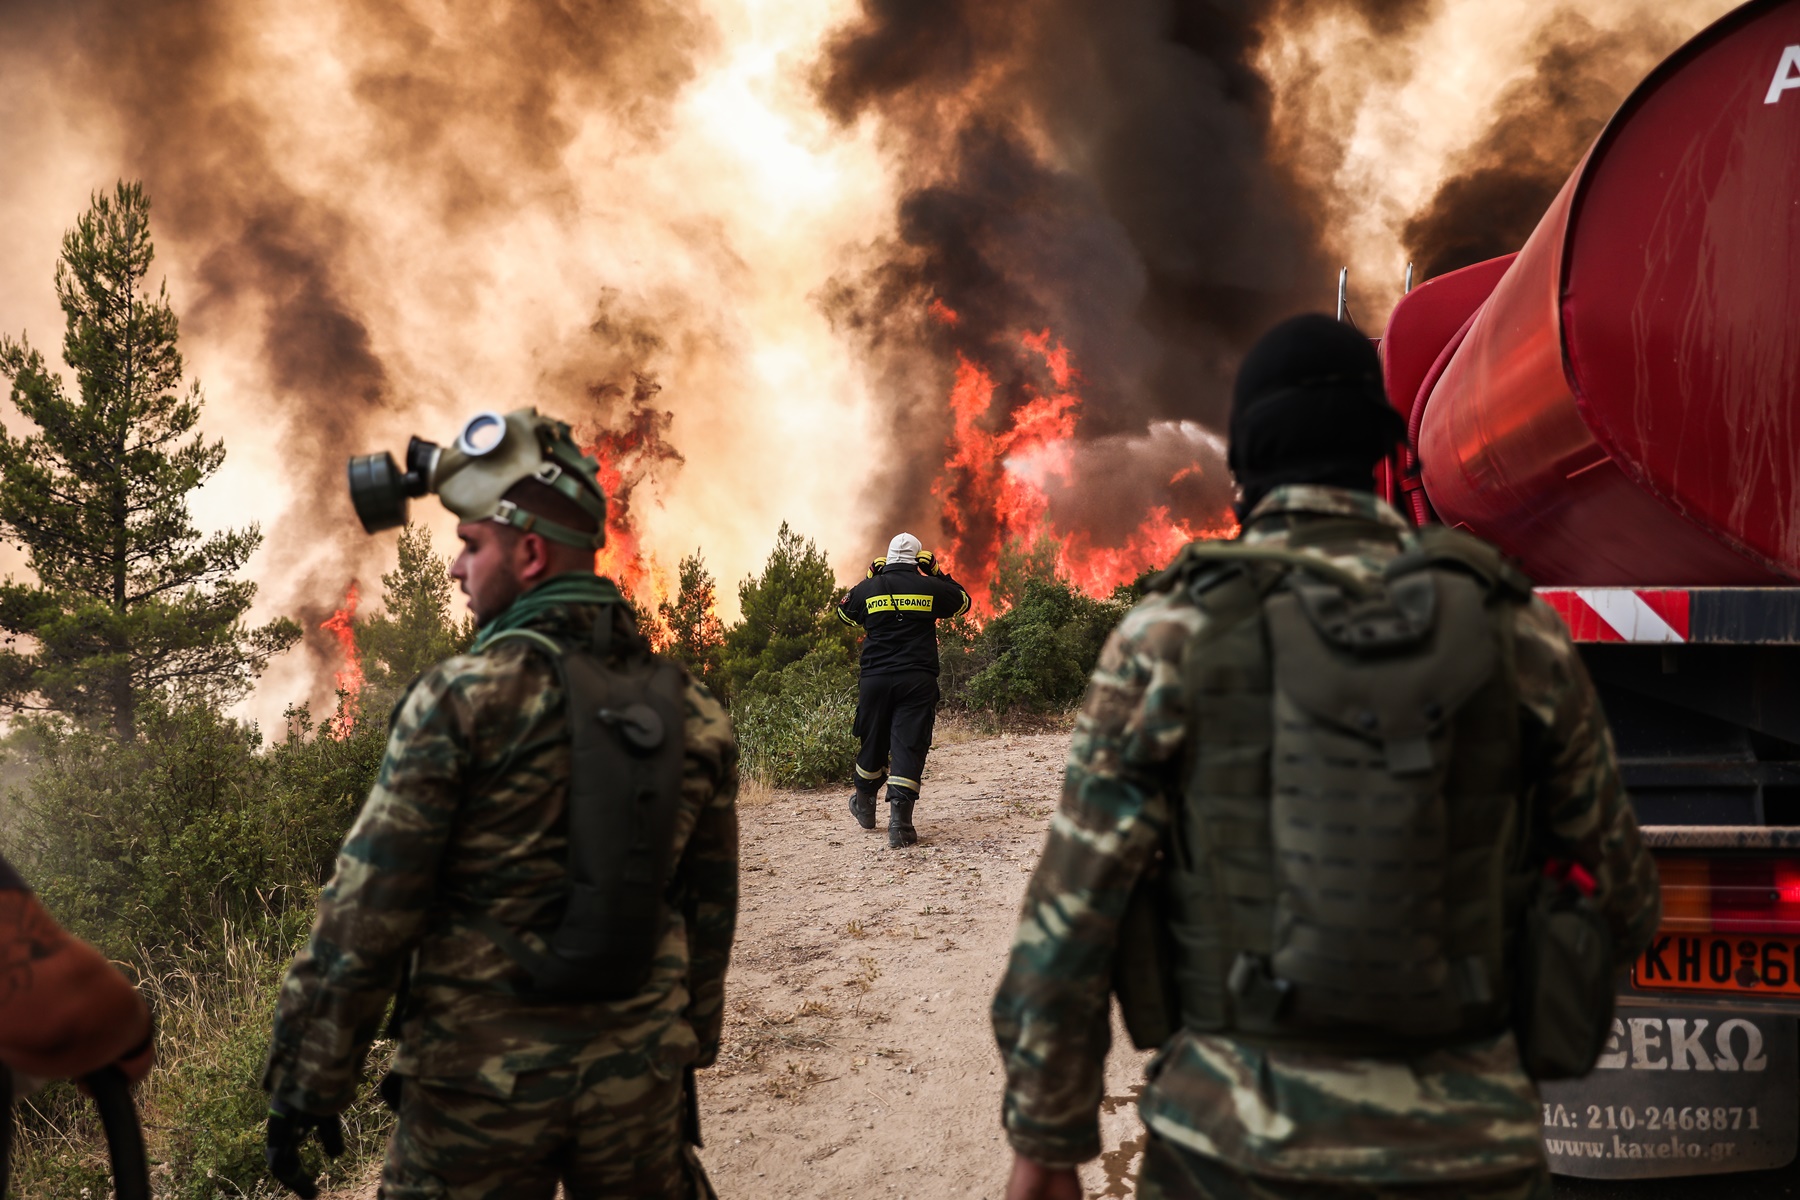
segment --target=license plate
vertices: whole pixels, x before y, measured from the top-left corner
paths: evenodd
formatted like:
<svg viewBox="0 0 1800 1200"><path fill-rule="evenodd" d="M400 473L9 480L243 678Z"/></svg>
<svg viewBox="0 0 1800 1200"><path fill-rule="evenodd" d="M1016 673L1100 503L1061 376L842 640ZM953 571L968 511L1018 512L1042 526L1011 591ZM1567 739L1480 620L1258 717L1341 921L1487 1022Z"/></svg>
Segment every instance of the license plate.
<svg viewBox="0 0 1800 1200"><path fill-rule="evenodd" d="M1659 933L1632 969L1632 983L1641 990L1800 997L1800 939L1720 933Z"/></svg>
<svg viewBox="0 0 1800 1200"><path fill-rule="evenodd" d="M1606 1180L1723 1173L1781 1167L1793 1160L1800 1137L1800 1104L1796 1084L1800 1068L1800 1042L1793 1017L1723 1011L1637 1006L1621 1008L1596 1069L1583 1079L1540 1084L1544 1146L1554 1173Z"/></svg>

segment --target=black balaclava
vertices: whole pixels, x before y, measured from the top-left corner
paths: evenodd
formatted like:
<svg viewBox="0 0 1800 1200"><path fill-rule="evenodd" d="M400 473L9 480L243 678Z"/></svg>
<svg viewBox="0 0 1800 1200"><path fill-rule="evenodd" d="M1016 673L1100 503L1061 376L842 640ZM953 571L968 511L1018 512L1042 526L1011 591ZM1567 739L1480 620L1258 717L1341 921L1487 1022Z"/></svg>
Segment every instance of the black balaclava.
<svg viewBox="0 0 1800 1200"><path fill-rule="evenodd" d="M1353 328L1318 313L1289 318L1266 333L1245 356L1235 382L1229 434L1229 464L1244 494L1237 509L1241 521L1271 489L1286 484L1316 484L1371 491L1374 465L1392 453L1405 434L1405 421L1386 401L1379 358L1371 342Z"/></svg>

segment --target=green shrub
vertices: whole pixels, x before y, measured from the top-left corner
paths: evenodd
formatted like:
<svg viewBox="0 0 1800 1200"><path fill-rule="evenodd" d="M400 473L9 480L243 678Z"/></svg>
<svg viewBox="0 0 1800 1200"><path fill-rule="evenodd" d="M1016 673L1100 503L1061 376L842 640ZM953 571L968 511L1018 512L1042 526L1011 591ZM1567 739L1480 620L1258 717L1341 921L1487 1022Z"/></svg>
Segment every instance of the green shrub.
<svg viewBox="0 0 1800 1200"><path fill-rule="evenodd" d="M145 1096L147 1115L167 1113L172 1120L162 1123L154 1146L158 1158L168 1163L180 1196L208 1197L234 1190L250 1193L267 1180L261 1145L269 1102L258 1086L268 1043L268 1026L285 961L255 943L248 952L230 956L229 968L205 979L181 970L146 982L162 1017L163 1062ZM172 1045L180 1045L183 1053L167 1054ZM254 1019L229 1019L233 1011Z"/></svg>
<svg viewBox="0 0 1800 1200"><path fill-rule="evenodd" d="M338 845L372 784L385 743L383 723L364 716L342 742L320 734L304 708L290 710L286 738L264 754L259 733L203 705L179 706L149 700L140 710L141 741L121 742L109 731L50 720L35 723L37 768L25 790L11 797L15 815L6 849L63 924L117 958L151 969L216 951L226 925L259 930L285 941L306 927L315 891L329 874Z"/></svg>
<svg viewBox="0 0 1800 1200"><path fill-rule="evenodd" d="M71 1083L53 1083L16 1105L14 1115L16 1120L11 1185L8 1195L30 1200L35 1198L102 1197L110 1195L110 1172L102 1127L92 1104L80 1095Z"/></svg>
<svg viewBox="0 0 1800 1200"><path fill-rule="evenodd" d="M470 626L451 620L448 575L421 530L402 535L400 567L384 577L386 611L357 626L370 679L358 717L340 739L318 726L306 706L289 708L279 740L267 745L259 731L200 701L181 702L155 693L139 702L134 738L66 718L45 717L17 723L5 742L6 809L0 844L63 924L127 966L159 1015L158 1065L140 1089L150 1155L160 1163L157 1194L182 1197L277 1196L261 1159L267 1102L259 1086L274 999L283 972L309 930L319 888L332 870L336 851L374 781L386 743L386 710L414 673L467 642ZM107 1194L104 1142L91 1105L65 1084L36 1095L21 1113L16 1195L55 1197ZM388 1115L366 1096L345 1115L350 1152L326 1176L340 1185L361 1178L385 1135Z"/></svg>
<svg viewBox="0 0 1800 1200"><path fill-rule="evenodd" d="M823 646L777 671L755 676L733 707L746 773L774 786L812 786L849 779L858 745L852 729L857 700L857 668L839 647Z"/></svg>
<svg viewBox="0 0 1800 1200"><path fill-rule="evenodd" d="M1000 717L1016 711L1039 713L1065 709L1079 701L1108 633L1143 593L1142 584L1150 575L1116 589L1105 602L1088 597L1057 572L1057 546L1045 536L1033 543L1007 542L997 557L990 591L1001 613L981 626L966 617L940 623L941 690L946 706Z"/></svg>
<svg viewBox="0 0 1800 1200"><path fill-rule="evenodd" d="M810 786L849 778L857 746L852 730L856 701L855 632L832 611L843 594L822 551L783 522L774 547L759 577L744 580L738 590L744 618L724 634L718 673L737 728L745 769L749 774L777 786Z"/></svg>
<svg viewBox="0 0 1800 1200"><path fill-rule="evenodd" d="M219 923L260 905L255 892L268 878L260 828L258 734L204 706L174 707L152 699L138 709L142 740L121 741L110 731L48 719L35 725L41 761L24 797L15 799L14 845L7 850L63 924L119 959L158 958L210 940Z"/></svg>
<svg viewBox="0 0 1800 1200"><path fill-rule="evenodd" d="M841 594L817 548L784 524L762 574L740 586L745 620L726 632L722 667L747 771L776 786L804 786L849 780L857 746L852 730L856 700L855 636L830 611ZM990 592L1003 611L983 626L966 616L939 622L940 685L944 706L1001 717L1016 712L1042 713L1064 710L1079 701L1107 635L1142 593L1143 579L1119 588L1104 602L1085 595L1058 574L1056 543L1041 537L1034 543L1014 541L1000 548ZM677 610L665 605L665 619Z"/></svg>
<svg viewBox="0 0 1800 1200"><path fill-rule="evenodd" d="M939 686L945 707L967 708L966 693L969 682L991 662L991 643L983 637L983 628L967 615L938 622L938 632L940 665Z"/></svg>
<svg viewBox="0 0 1800 1200"><path fill-rule="evenodd" d="M6 849L61 922L131 968L159 1015L159 1063L142 1090L150 1153L166 1165L160 1194L199 1197L276 1194L262 1164L261 1139L267 1108L259 1083L276 989L287 963L305 938L319 890L341 840L372 782L386 740L383 722L364 716L341 742L319 732L304 707L291 710L284 739L263 751L258 733L204 706L175 707L152 701L139 710L140 741L120 742L112 733L50 720L33 723L29 749L33 773L11 800L16 815ZM37 1096L21 1123L19 1196L104 1196L105 1154L92 1107L64 1084ZM333 1176L347 1182L365 1167L386 1125L365 1103L351 1117L360 1141Z"/></svg>
<svg viewBox="0 0 1800 1200"><path fill-rule="evenodd" d="M1065 582L1053 579L1027 582L1020 602L991 621L959 653L957 672L963 681L953 697L969 709L999 714L1015 710L1042 712L1066 708L1080 700L1106 638L1128 607L1123 601L1096 601Z"/></svg>
<svg viewBox="0 0 1800 1200"><path fill-rule="evenodd" d="M300 910L310 919L313 895L332 873L338 848L375 782L388 740L387 713L365 711L342 739L323 734L315 725L306 704L288 708L285 736L261 758L266 780L262 830L270 867L265 887L298 888L305 898Z"/></svg>

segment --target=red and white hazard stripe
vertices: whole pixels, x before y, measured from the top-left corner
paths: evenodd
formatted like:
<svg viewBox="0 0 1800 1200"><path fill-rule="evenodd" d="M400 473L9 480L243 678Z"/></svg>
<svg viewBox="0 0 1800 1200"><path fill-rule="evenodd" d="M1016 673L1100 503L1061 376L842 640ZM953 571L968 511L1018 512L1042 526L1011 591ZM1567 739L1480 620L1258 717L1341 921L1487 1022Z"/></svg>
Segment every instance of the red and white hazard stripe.
<svg viewBox="0 0 1800 1200"><path fill-rule="evenodd" d="M1576 642L1685 643L1690 637L1690 592L1682 589L1579 588L1575 589L1540 589L1538 593L1560 614Z"/></svg>

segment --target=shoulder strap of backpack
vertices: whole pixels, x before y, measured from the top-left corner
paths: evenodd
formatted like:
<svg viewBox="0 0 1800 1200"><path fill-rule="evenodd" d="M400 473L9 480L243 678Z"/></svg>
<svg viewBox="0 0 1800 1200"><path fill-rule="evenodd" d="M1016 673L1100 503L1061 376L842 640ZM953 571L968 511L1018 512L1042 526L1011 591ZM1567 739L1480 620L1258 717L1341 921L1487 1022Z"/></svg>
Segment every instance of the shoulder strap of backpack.
<svg viewBox="0 0 1800 1200"><path fill-rule="evenodd" d="M1238 542L1191 542L1167 569L1150 582L1149 591L1164 591L1183 584L1191 584L1217 569L1243 565L1262 565L1305 572L1358 596L1368 595L1378 587L1321 555L1283 546Z"/></svg>
<svg viewBox="0 0 1800 1200"><path fill-rule="evenodd" d="M1492 596L1517 603L1529 600L1534 583L1516 563L1496 548L1460 530L1435 525L1422 527L1406 533L1403 552L1389 563L1384 572L1385 578L1390 579L1435 567L1458 569L1480 580Z"/></svg>

